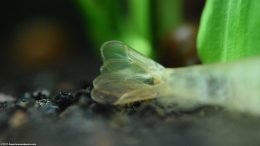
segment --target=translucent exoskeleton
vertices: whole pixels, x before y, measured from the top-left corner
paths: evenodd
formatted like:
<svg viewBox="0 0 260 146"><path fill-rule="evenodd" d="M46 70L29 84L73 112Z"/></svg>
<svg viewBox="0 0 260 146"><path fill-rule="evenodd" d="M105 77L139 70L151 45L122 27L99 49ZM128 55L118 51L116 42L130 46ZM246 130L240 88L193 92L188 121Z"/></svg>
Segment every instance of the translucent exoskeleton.
<svg viewBox="0 0 260 146"><path fill-rule="evenodd" d="M122 42L116 41L111 41L103 44L101 48L101 55L104 63L101 69L101 73L94 81L94 88L92 91L92 99L98 102L109 104L127 104L132 102L152 99L156 98L164 105L173 105L177 108L182 109L188 109L203 105L213 105L220 106L233 111L237 111L260 115L260 57L246 59L235 62L206 65L201 65L179 68L166 68L139 53Z"/></svg>

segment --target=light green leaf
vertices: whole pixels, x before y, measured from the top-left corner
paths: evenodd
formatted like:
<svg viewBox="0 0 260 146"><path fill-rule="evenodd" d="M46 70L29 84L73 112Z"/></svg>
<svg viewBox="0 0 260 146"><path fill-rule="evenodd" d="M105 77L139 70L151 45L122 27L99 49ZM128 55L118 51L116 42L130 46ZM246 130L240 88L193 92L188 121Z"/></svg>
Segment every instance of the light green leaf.
<svg viewBox="0 0 260 146"><path fill-rule="evenodd" d="M203 13L197 42L200 56L204 64L205 63L222 62L226 62L239 59L253 56L260 55L260 0L207 0L207 2Z"/></svg>

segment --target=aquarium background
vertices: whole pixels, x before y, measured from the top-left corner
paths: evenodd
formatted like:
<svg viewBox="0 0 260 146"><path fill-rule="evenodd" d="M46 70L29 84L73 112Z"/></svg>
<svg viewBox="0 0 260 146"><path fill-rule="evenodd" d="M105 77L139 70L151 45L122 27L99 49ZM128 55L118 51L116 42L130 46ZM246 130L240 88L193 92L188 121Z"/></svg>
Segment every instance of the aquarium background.
<svg viewBox="0 0 260 146"><path fill-rule="evenodd" d="M17 95L40 88L45 88L51 91L77 89L91 84L93 79L98 75L101 62L99 52L99 48L103 42L111 40L117 40L125 42L137 50L161 63L167 67L177 67L191 65L200 63L199 57L197 56L195 43L200 17L204 4L204 0L166 0L162 1L156 0L145 0L141 1L137 0L30 0L24 1L14 0L1 2L0 45L1 50L0 57L1 66L0 79L0 92L8 94Z"/></svg>

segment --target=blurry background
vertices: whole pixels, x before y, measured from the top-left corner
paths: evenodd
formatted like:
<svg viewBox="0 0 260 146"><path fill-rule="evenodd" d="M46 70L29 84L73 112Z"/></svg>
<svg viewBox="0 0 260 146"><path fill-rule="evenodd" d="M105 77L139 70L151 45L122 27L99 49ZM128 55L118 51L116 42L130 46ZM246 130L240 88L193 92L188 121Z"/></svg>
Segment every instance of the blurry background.
<svg viewBox="0 0 260 146"><path fill-rule="evenodd" d="M14 0L1 2L0 7L1 22L0 44L1 51L0 56L1 65L0 78L0 91L8 94L17 95L40 88L45 88L52 91L65 89L72 90L91 83L94 78L98 75L101 62L99 55L99 47L103 42L111 40L119 40L124 42L167 67L177 67L195 64L200 62L196 52L196 36L200 17L204 4L204 0L166 0L162 1L156 0L57 0L28 0L26 1Z"/></svg>

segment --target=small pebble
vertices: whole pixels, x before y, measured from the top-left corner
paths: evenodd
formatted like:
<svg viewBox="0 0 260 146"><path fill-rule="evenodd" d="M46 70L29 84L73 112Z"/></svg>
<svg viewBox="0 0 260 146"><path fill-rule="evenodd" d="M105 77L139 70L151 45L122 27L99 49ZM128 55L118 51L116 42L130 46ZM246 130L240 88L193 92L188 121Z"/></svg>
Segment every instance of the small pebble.
<svg viewBox="0 0 260 146"><path fill-rule="evenodd" d="M68 107L69 106L73 104L76 100L76 99L70 92L64 91L60 91L54 98L54 103L58 105L61 111L62 111Z"/></svg>
<svg viewBox="0 0 260 146"><path fill-rule="evenodd" d="M33 106L35 101L31 96L29 93L25 93L23 97L19 98L16 102L16 106L20 107L25 109Z"/></svg>
<svg viewBox="0 0 260 146"><path fill-rule="evenodd" d="M50 96L50 94L48 90L44 89L40 89L35 91L32 93L32 98L34 98L36 100L45 99Z"/></svg>
<svg viewBox="0 0 260 146"><path fill-rule="evenodd" d="M10 127L15 128L17 128L21 126L27 122L28 120L28 116L26 112L19 110L18 110L10 117L9 122Z"/></svg>
<svg viewBox="0 0 260 146"><path fill-rule="evenodd" d="M57 112L58 110L59 112L59 108L58 106L53 104L50 100L44 99L42 99L35 102L35 107L41 111L46 114L56 114Z"/></svg>

